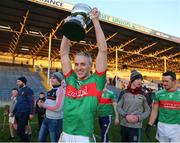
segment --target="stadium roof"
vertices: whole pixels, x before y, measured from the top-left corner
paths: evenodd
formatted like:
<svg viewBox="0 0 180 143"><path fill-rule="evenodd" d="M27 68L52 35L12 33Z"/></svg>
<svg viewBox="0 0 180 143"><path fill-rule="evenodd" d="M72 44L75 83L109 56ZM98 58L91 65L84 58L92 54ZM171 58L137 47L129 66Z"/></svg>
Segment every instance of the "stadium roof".
<svg viewBox="0 0 180 143"><path fill-rule="evenodd" d="M61 2L57 0L31 0L27 1L23 0L2 0L0 3L0 54L9 53L13 56L19 55L22 56L35 59L48 57L48 53L49 35L52 34L52 44L51 57L53 61L59 59L59 47L62 37L61 27L63 23L63 19L70 15L70 10L72 9L72 5L67 3ZM180 38L157 31L110 16L102 13L100 18L102 27L105 34L108 47L108 62L110 68L115 68L115 64L116 48L118 51L118 69L127 68L137 68L151 70L164 71L164 63L167 63L167 69L170 69L180 73ZM92 22L87 28L87 34L85 40L78 42L72 42L71 55L73 55L77 51L83 50L89 51L94 58L97 53L97 49L94 29L93 29Z"/></svg>

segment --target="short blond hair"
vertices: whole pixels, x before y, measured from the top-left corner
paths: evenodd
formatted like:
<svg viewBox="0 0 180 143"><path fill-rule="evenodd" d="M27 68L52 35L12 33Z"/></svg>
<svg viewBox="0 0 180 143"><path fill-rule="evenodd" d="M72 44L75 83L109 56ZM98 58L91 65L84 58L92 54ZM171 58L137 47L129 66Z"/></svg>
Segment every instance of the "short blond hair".
<svg viewBox="0 0 180 143"><path fill-rule="evenodd" d="M76 52L75 56L83 56L87 57L89 64L92 65L92 58L90 54L91 53L83 52L82 51L77 53Z"/></svg>

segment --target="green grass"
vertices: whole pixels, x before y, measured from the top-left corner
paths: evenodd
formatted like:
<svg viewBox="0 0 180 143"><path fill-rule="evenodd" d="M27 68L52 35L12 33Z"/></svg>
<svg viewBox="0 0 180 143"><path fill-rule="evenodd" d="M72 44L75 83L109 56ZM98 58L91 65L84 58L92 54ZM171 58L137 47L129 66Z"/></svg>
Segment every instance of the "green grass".
<svg viewBox="0 0 180 143"><path fill-rule="evenodd" d="M20 140L16 134L16 131L15 134L15 139L11 140L9 139L10 135L9 131L8 118L7 118L6 122L6 126L4 130L2 132L3 124L3 108L0 108L0 142L10 142L14 141L15 142L20 141ZM32 141L37 141L38 134L37 129L37 121L35 117L31 122L30 120L30 122L32 129Z"/></svg>
<svg viewBox="0 0 180 143"><path fill-rule="evenodd" d="M0 142L8 142L17 141L15 142L19 141L19 139L16 134L15 132L15 138L14 140L10 140L9 138L10 136L9 131L8 118L6 122L7 124L5 130L1 131L3 123L3 108L0 108ZM109 132L109 138L111 142L119 142L120 140L120 131L119 126L115 126L113 122L112 122ZM37 117L36 117L30 122L32 129L32 134L31 141L33 142L37 142L38 140L38 135L37 126L38 128L37 121ZM100 141L99 135L100 137L100 131L98 121L98 119L96 119L95 126L95 135L97 136L96 139L98 141ZM142 142L150 142L146 137L144 133L144 127L142 130ZM154 139L155 135L155 130L156 130L154 127L151 133L152 141L154 142L158 142ZM147 121L144 122L144 126L145 128L146 124Z"/></svg>

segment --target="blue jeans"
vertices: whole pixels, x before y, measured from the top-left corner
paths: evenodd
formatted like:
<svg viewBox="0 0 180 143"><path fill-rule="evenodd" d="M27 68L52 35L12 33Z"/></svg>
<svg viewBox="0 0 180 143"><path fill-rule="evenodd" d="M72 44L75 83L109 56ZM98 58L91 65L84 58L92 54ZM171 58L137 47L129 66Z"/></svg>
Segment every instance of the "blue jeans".
<svg viewBox="0 0 180 143"><path fill-rule="evenodd" d="M39 132L39 136L38 138L40 142L46 142L46 138L49 132L50 137L50 141L53 142L58 142L58 140L62 131L62 119L50 119L46 118L44 119Z"/></svg>

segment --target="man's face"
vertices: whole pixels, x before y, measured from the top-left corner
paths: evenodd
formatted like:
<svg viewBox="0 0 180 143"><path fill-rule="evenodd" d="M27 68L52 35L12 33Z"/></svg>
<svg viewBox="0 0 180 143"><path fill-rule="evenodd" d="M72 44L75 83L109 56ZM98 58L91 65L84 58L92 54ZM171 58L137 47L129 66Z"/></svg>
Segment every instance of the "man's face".
<svg viewBox="0 0 180 143"><path fill-rule="evenodd" d="M136 88L138 88L142 86L142 79L140 78L135 80L132 82L132 85Z"/></svg>
<svg viewBox="0 0 180 143"><path fill-rule="evenodd" d="M18 91L16 90L12 90L12 96L15 97L18 95Z"/></svg>
<svg viewBox="0 0 180 143"><path fill-rule="evenodd" d="M51 84L52 86L59 85L60 84L56 78L55 77L51 77Z"/></svg>
<svg viewBox="0 0 180 143"><path fill-rule="evenodd" d="M164 88L168 91L175 87L176 85L176 80L173 80L171 76L163 76L162 83Z"/></svg>
<svg viewBox="0 0 180 143"><path fill-rule="evenodd" d="M88 62L88 58L84 56L78 56L80 55L76 56L75 57L75 63L74 70L78 78L78 79L83 80L85 79L90 75L91 67L90 63Z"/></svg>
<svg viewBox="0 0 180 143"><path fill-rule="evenodd" d="M25 84L20 80L17 80L17 84L18 88L22 88Z"/></svg>
<svg viewBox="0 0 180 143"><path fill-rule="evenodd" d="M44 94L39 94L39 96L42 100L45 96Z"/></svg>

